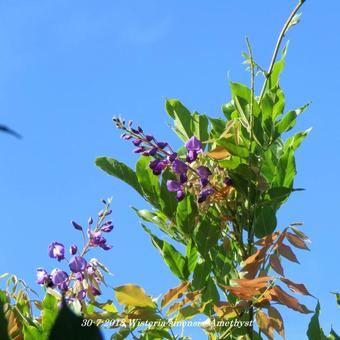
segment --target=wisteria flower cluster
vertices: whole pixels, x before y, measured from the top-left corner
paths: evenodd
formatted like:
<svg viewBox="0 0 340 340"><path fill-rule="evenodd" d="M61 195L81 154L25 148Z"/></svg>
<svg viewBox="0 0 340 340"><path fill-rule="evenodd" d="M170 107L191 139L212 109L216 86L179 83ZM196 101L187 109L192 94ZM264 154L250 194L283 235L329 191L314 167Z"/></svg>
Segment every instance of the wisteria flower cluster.
<svg viewBox="0 0 340 340"><path fill-rule="evenodd" d="M113 120L117 127L125 132L120 136L125 140L130 140L135 147L134 152L135 153L154 158L150 161L149 166L155 176L160 176L165 169L169 168L176 176L176 180L167 180L167 191L176 193L177 200L180 201L184 199L186 192L186 188L191 187L193 183L198 181L200 185L197 199L198 203L203 203L211 195L216 192L216 188L211 182L209 178L213 172L205 165L200 165L198 161L199 155L203 153L203 149L202 142L194 135L185 143L186 155L182 159L171 147L167 142L159 141L151 134L145 134L141 127L133 128L132 121L128 121L127 127L124 120L119 117L114 117ZM227 175L224 180L224 185L231 186L233 181Z"/></svg>
<svg viewBox="0 0 340 340"><path fill-rule="evenodd" d="M54 240L48 247L48 255L59 262L66 261L68 264L68 271L58 268L53 269L50 274L43 268L37 268L37 283L49 288L57 288L66 295L68 300L72 301L76 299L80 301L84 300L87 295L90 298L101 294L100 289L100 284L103 280L103 276L100 270L104 266L95 259L87 261L84 256L93 248L99 247L105 250L109 250L113 247L108 244L106 239L103 235L112 231L113 227L112 220L108 220L108 216L113 212L110 209L111 198L108 203L103 199L104 207L98 214L96 224L91 216L87 222L86 234L81 225L74 221L70 221L74 229L81 232L83 237L83 246L81 251L76 244L72 244L69 249L70 258L66 257L64 244Z"/></svg>

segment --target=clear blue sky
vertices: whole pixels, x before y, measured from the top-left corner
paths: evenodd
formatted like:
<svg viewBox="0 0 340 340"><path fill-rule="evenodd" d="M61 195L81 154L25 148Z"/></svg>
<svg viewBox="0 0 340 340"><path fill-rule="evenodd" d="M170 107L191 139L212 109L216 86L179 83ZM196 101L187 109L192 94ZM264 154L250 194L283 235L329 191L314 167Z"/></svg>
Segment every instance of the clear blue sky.
<svg viewBox="0 0 340 340"><path fill-rule="evenodd" d="M164 110L165 97L179 98L191 109L219 117L221 104L229 100L228 74L233 81L247 81L248 74L243 69L241 53L245 48L245 36L249 36L257 62L267 66L279 30L296 0L267 1L207 1L107 0L9 1L0 2L0 121L19 131L25 138L20 141L0 133L0 181L1 193L0 216L1 225L0 272L15 272L35 287L35 270L38 265L52 270L56 264L46 255L49 241L58 240L68 245L81 239L68 223L72 218L83 223L100 208L99 198L113 196L113 217L116 228L109 238L114 247L110 252L98 254L114 273L110 284L117 285L129 282L140 284L155 297L177 283L159 257L129 206L146 207L146 203L137 197L136 193L117 180L107 176L94 166L94 158L99 155L108 155L132 165L136 159L129 145L120 140L111 120L113 115L119 113L140 123L147 130L176 144L176 139L167 125L169 120ZM311 252L299 252L301 265L287 265L287 276L298 282L305 282L312 293L321 299L323 325L328 332L331 322L340 333L339 310L330 291L340 291L339 248L339 168L340 114L338 106L340 82L338 63L340 49L339 0L307 1L303 9L303 22L289 33L290 45L282 85L286 91L289 109L313 100L311 108L302 116L296 130L313 127L313 131L297 155L298 174L295 186L308 188L305 192L296 193L281 211L279 221L282 228L292 221L305 221L304 231L312 238ZM310 317L289 311L284 312L288 340L303 340ZM313 310L315 303L314 299L305 299L306 304Z"/></svg>

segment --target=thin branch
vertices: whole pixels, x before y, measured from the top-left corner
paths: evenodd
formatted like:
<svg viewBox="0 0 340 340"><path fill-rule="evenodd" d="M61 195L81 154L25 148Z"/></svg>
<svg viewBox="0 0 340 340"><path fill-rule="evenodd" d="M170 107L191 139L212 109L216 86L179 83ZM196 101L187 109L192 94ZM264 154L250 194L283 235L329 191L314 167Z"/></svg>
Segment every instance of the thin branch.
<svg viewBox="0 0 340 340"><path fill-rule="evenodd" d="M299 2L293 10L288 18L281 31L278 38L273 54L269 68L267 72L265 81L261 92L259 101L261 102L267 85L268 80L273 70L282 41L289 28L292 21L295 16L299 10L306 0L300 0Z"/></svg>

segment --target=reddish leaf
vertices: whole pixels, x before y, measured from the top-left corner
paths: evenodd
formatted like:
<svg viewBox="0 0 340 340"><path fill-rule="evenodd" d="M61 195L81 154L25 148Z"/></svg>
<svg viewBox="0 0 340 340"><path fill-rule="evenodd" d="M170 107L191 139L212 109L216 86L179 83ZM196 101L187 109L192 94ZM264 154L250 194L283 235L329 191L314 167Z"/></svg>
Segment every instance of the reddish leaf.
<svg viewBox="0 0 340 340"><path fill-rule="evenodd" d="M309 242L310 242L310 240L307 235L300 231L300 230L293 226L291 226L291 231L292 229L294 233L303 240Z"/></svg>
<svg viewBox="0 0 340 340"><path fill-rule="evenodd" d="M239 286L244 287L255 288L259 289L263 288L267 286L267 282L273 279L275 277L264 276L266 277L262 277L255 279L233 279L232 282L234 282L238 284Z"/></svg>
<svg viewBox="0 0 340 340"><path fill-rule="evenodd" d="M299 284L295 283L291 280L284 278L279 279L286 284L290 290L296 293L300 293L299 294L312 296L314 295L311 295L304 285L305 284Z"/></svg>
<svg viewBox="0 0 340 340"><path fill-rule="evenodd" d="M225 286L221 286L223 287L227 290L229 291L235 296L242 299L246 300L250 300L255 296L261 293L260 292L258 289L259 288L249 287L239 287Z"/></svg>
<svg viewBox="0 0 340 340"><path fill-rule="evenodd" d="M273 327L270 322L270 319L267 314L260 310L257 310L256 315L256 321L259 328L270 340L272 340L274 339L273 334Z"/></svg>
<svg viewBox="0 0 340 340"><path fill-rule="evenodd" d="M276 240L280 233L278 231L276 232L271 234L259 240L255 243L256 245L267 246L271 246L275 240Z"/></svg>
<svg viewBox="0 0 340 340"><path fill-rule="evenodd" d="M271 254L269 261L270 265L274 271L281 275L282 276L284 276L284 271L282 265L281 265L279 257L275 254L273 254L272 256Z"/></svg>
<svg viewBox="0 0 340 340"><path fill-rule="evenodd" d="M305 305L299 303L299 301L295 298L284 291L283 291L281 287L277 286L274 286L270 291L270 293L272 297L272 299L292 309L301 313L307 314L311 312L312 311L309 311Z"/></svg>
<svg viewBox="0 0 340 340"><path fill-rule="evenodd" d="M305 243L301 238L296 235L293 234L289 232L288 231L286 237L291 244L298 248L303 249L309 250L309 249Z"/></svg>
<svg viewBox="0 0 340 340"><path fill-rule="evenodd" d="M278 250L279 254L283 256L289 260L293 262L299 263L296 256L290 247L284 244L280 244L278 247Z"/></svg>
<svg viewBox="0 0 340 340"><path fill-rule="evenodd" d="M268 314L270 319L270 323L275 330L276 330L278 334L284 338L285 338L284 324L283 319L281 315L277 309L271 306L269 306L268 309Z"/></svg>

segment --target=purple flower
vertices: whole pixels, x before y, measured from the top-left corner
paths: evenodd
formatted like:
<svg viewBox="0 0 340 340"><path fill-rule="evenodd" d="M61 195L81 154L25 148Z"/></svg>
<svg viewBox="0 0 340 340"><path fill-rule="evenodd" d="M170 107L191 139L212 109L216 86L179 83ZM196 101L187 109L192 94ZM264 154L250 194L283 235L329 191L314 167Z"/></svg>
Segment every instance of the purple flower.
<svg viewBox="0 0 340 340"><path fill-rule="evenodd" d="M98 289L93 286L89 286L90 291L92 295L96 296L101 295L101 293Z"/></svg>
<svg viewBox="0 0 340 340"><path fill-rule="evenodd" d="M187 148L188 152L187 156L186 158L187 162L191 163L197 159L198 152L201 151L202 145L201 141L200 141L194 136L193 136L186 142L185 147Z"/></svg>
<svg viewBox="0 0 340 340"><path fill-rule="evenodd" d="M37 271L37 283L40 284L44 284L49 280L49 276L46 270L42 268L37 268L36 273Z"/></svg>
<svg viewBox="0 0 340 340"><path fill-rule="evenodd" d="M174 172L178 174L184 173L188 170L188 166L182 161L177 159L172 163L172 168Z"/></svg>
<svg viewBox="0 0 340 340"><path fill-rule="evenodd" d="M77 246L74 244L70 246L70 254L73 255L77 252Z"/></svg>
<svg viewBox="0 0 340 340"><path fill-rule="evenodd" d="M91 217L89 217L88 222L89 225L92 225L93 223L93 218Z"/></svg>
<svg viewBox="0 0 340 340"><path fill-rule="evenodd" d="M100 211L99 210L98 217L102 217L105 216L103 217L109 216L112 212L112 210L104 210L104 209Z"/></svg>
<svg viewBox="0 0 340 340"><path fill-rule="evenodd" d="M101 231L104 232L111 232L113 228L113 225L111 224L107 225L106 225L101 228Z"/></svg>
<svg viewBox="0 0 340 340"><path fill-rule="evenodd" d="M198 166L196 170L201 179L206 178L207 178L212 174L210 170L210 169L205 166Z"/></svg>
<svg viewBox="0 0 340 340"><path fill-rule="evenodd" d="M86 291L84 290L82 290L78 292L77 297L79 301L80 299L80 301L84 300L86 296Z"/></svg>
<svg viewBox="0 0 340 340"><path fill-rule="evenodd" d="M57 269L52 270L51 275L51 279L53 284L57 286L61 289L63 290L67 289L67 285L68 277L67 273L61 270L56 268Z"/></svg>
<svg viewBox="0 0 340 340"><path fill-rule="evenodd" d="M197 154L198 155L196 151L188 151L188 153L186 157L186 161L190 163L194 162L197 158Z"/></svg>
<svg viewBox="0 0 340 340"><path fill-rule="evenodd" d="M189 151L195 151L197 152L201 150L202 146L202 144L200 140L199 140L194 136L192 136L185 144L186 149Z"/></svg>
<svg viewBox="0 0 340 340"><path fill-rule="evenodd" d="M152 148L143 152L142 155L145 156L152 156L156 155L156 154L158 150L158 149L154 147L155 148Z"/></svg>
<svg viewBox="0 0 340 340"><path fill-rule="evenodd" d="M106 244L106 240L107 241L102 235L101 231L94 232L90 231L87 233L89 234L90 242L90 246L94 247L98 246L100 247L104 250L109 250L113 247L110 245Z"/></svg>
<svg viewBox="0 0 340 340"><path fill-rule="evenodd" d="M168 180L166 184L167 186L168 191L172 192L176 192L176 197L178 201L181 201L185 196L184 190L182 184L173 180Z"/></svg>
<svg viewBox="0 0 340 340"><path fill-rule="evenodd" d="M180 176L180 181L182 184L186 182L187 182L187 174L185 173L181 173Z"/></svg>
<svg viewBox="0 0 340 340"><path fill-rule="evenodd" d="M104 242L105 244L106 240L102 237L102 235L101 231L93 232L90 229L88 233L89 234L90 242L90 246L97 246Z"/></svg>
<svg viewBox="0 0 340 340"><path fill-rule="evenodd" d="M153 174L156 175L160 175L164 169L168 166L168 161L164 159L160 160L159 159L155 159L149 162L149 168L153 170Z"/></svg>
<svg viewBox="0 0 340 340"><path fill-rule="evenodd" d="M168 180L166 184L167 186L168 191L172 192L176 192L184 188L183 187L180 183L179 183L173 180Z"/></svg>
<svg viewBox="0 0 340 340"><path fill-rule="evenodd" d="M87 265L87 263L85 259L80 256L74 256L70 259L69 266L70 270L74 273L81 272L85 270Z"/></svg>
<svg viewBox="0 0 340 340"><path fill-rule="evenodd" d="M145 151L145 147L139 147L135 149L132 151L135 153L141 153Z"/></svg>
<svg viewBox="0 0 340 340"><path fill-rule="evenodd" d="M112 245L106 244L108 243L104 243L99 246L104 250L108 250L112 249Z"/></svg>
<svg viewBox="0 0 340 340"><path fill-rule="evenodd" d="M230 186L234 183L233 182L231 178L227 176L227 177L224 178L224 184L228 185L226 186Z"/></svg>
<svg viewBox="0 0 340 340"><path fill-rule="evenodd" d="M209 180L206 178L202 178L200 179L201 185L203 188L207 186L209 184Z"/></svg>
<svg viewBox="0 0 340 340"><path fill-rule="evenodd" d="M64 245L58 242L54 241L48 247L48 253L51 258L55 258L59 261L65 258L64 256L64 252L65 250Z"/></svg>
<svg viewBox="0 0 340 340"><path fill-rule="evenodd" d="M82 272L79 272L75 273L75 276L78 281L82 281L84 278L84 276Z"/></svg>
<svg viewBox="0 0 340 340"><path fill-rule="evenodd" d="M169 143L163 142L158 142L157 145L159 148L164 149L168 144Z"/></svg>
<svg viewBox="0 0 340 340"><path fill-rule="evenodd" d="M214 192L215 191L211 188L208 188L203 190L199 193L198 202L199 203L201 203L205 201L209 195L213 194Z"/></svg>
<svg viewBox="0 0 340 340"><path fill-rule="evenodd" d="M185 192L183 190L179 190L178 192L177 190L176 197L178 201L182 201L183 200L185 196Z"/></svg>
<svg viewBox="0 0 340 340"><path fill-rule="evenodd" d="M82 231L83 230L81 226L77 223L75 221L71 221L72 224L75 229L78 230Z"/></svg>
<svg viewBox="0 0 340 340"><path fill-rule="evenodd" d="M135 146L139 146L142 142L142 140L138 139L133 140L132 142Z"/></svg>
<svg viewBox="0 0 340 340"><path fill-rule="evenodd" d="M137 130L133 128L131 128L131 131L135 134L139 134L141 133Z"/></svg>
<svg viewBox="0 0 340 340"><path fill-rule="evenodd" d="M152 135L146 135L145 137L148 142L149 142L155 139L154 138Z"/></svg>
<svg viewBox="0 0 340 340"><path fill-rule="evenodd" d="M177 153L174 153L170 154L168 157L167 155L167 159L171 162L173 162L177 157Z"/></svg>
<svg viewBox="0 0 340 340"><path fill-rule="evenodd" d="M121 138L125 140L129 140L132 139L132 136L127 134L123 134L122 133Z"/></svg>

